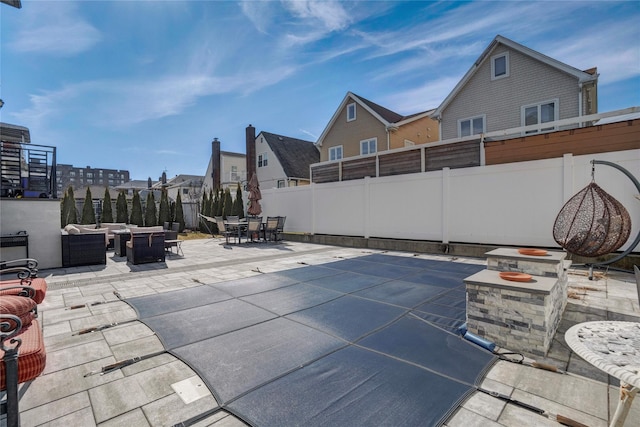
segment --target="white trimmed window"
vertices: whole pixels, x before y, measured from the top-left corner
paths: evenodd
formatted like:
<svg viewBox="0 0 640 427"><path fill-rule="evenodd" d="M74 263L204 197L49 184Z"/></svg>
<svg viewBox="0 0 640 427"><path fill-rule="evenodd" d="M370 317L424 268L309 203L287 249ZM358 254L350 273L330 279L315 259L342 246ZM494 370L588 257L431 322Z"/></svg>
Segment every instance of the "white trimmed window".
<svg viewBox="0 0 640 427"><path fill-rule="evenodd" d="M559 103L558 99L554 99L537 104L533 104L521 107L521 118L522 126L536 125L540 125L558 120L559 108L558 103ZM550 131L557 129L552 126L550 127L539 127L538 129L526 131L525 134L529 134Z"/></svg>
<svg viewBox="0 0 640 427"><path fill-rule="evenodd" d="M356 120L356 103L351 103L347 105L347 122Z"/></svg>
<svg viewBox="0 0 640 427"><path fill-rule="evenodd" d="M258 167L266 167L268 164L267 152L258 155Z"/></svg>
<svg viewBox="0 0 640 427"><path fill-rule="evenodd" d="M343 158L343 147L341 144L340 146L336 146L332 147L329 148L329 159L330 161L334 160L338 160Z"/></svg>
<svg viewBox="0 0 640 427"><path fill-rule="evenodd" d="M278 180L277 183L277 188L285 188L285 180Z"/></svg>
<svg viewBox="0 0 640 427"><path fill-rule="evenodd" d="M363 155L373 154L377 152L377 138L373 138L369 139L360 141L360 154Z"/></svg>
<svg viewBox="0 0 640 427"><path fill-rule="evenodd" d="M478 134L485 133L485 115L458 120L458 137L464 137L473 135Z"/></svg>
<svg viewBox="0 0 640 427"><path fill-rule="evenodd" d="M491 57L491 79L494 80L503 78L508 77L510 73L509 60L509 53L505 52Z"/></svg>

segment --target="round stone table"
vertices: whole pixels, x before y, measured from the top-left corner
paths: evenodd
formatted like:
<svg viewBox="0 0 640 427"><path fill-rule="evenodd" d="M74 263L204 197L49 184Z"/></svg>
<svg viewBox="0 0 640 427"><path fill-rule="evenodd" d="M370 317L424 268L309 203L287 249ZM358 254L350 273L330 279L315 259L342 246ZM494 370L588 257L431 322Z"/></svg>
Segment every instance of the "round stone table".
<svg viewBox="0 0 640 427"><path fill-rule="evenodd" d="M565 334L565 339L570 348L582 358L595 367L620 380L620 399L615 413L611 421L611 426L619 427L623 425L632 402L640 387L640 323L616 321L592 321L574 325Z"/></svg>

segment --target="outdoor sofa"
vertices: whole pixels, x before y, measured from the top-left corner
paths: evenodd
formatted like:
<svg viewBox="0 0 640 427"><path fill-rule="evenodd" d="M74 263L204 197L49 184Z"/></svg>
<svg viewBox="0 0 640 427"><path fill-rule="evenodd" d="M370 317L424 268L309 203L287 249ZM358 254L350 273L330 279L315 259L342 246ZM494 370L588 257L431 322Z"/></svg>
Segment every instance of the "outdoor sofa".
<svg viewBox="0 0 640 427"><path fill-rule="evenodd" d="M63 267L83 266L85 265L106 264L106 254L108 242L107 234L105 229L91 229L69 225L61 232L62 263Z"/></svg>

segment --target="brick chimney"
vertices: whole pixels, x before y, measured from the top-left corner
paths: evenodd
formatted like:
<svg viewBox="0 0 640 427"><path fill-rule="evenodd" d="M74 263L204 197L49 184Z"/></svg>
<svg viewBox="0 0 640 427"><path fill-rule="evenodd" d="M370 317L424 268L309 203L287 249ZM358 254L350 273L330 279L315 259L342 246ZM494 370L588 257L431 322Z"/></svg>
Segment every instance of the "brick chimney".
<svg viewBox="0 0 640 427"><path fill-rule="evenodd" d="M213 190L216 191L221 188L221 161L220 142L217 137L212 142L212 172Z"/></svg>
<svg viewBox="0 0 640 427"><path fill-rule="evenodd" d="M246 169L247 173L246 180L249 181L253 173L256 172L256 161L255 138L256 140L255 128L250 124L246 129Z"/></svg>

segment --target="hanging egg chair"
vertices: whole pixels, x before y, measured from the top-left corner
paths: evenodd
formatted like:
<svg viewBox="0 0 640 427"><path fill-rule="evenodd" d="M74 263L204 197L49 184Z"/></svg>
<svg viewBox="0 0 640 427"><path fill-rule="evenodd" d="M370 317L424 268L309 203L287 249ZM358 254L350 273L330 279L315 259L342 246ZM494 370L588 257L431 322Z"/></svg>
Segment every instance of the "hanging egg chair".
<svg viewBox="0 0 640 427"><path fill-rule="evenodd" d="M556 242L569 253L587 257L597 257L611 253L623 246L629 237L631 230L631 220L628 212L623 205L592 181L592 182L569 200L559 212L553 227L553 236Z"/></svg>

